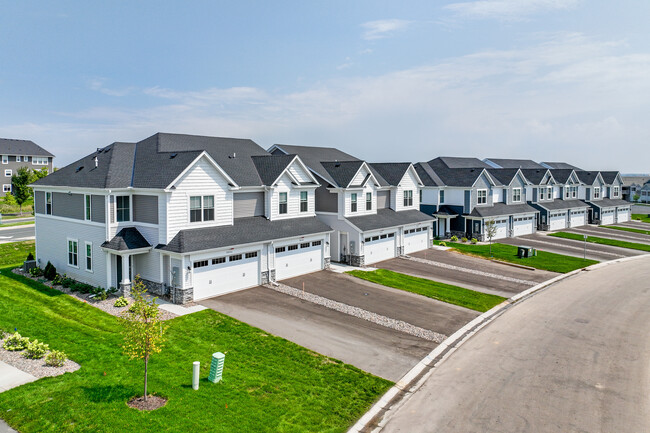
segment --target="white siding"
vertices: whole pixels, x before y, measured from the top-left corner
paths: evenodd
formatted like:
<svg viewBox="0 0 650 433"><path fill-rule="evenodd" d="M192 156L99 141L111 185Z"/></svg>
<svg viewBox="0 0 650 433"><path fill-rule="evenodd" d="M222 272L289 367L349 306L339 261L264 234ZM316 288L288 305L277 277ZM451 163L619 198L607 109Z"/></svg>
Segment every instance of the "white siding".
<svg viewBox="0 0 650 433"><path fill-rule="evenodd" d="M339 194L344 197L344 205L338 208L342 209L345 217L349 217L376 214L377 208L377 190L373 182L369 182L363 189L351 190L346 190L343 194ZM357 212L351 212L351 196L353 193L357 193ZM366 210L366 193L372 193L372 210ZM392 191L390 196L394 195Z"/></svg>
<svg viewBox="0 0 650 433"><path fill-rule="evenodd" d="M303 169L300 165L295 162L289 167L289 172L300 182L311 182L312 180L309 176Z"/></svg>
<svg viewBox="0 0 650 433"><path fill-rule="evenodd" d="M422 204L438 204L439 196L439 188L422 188Z"/></svg>
<svg viewBox="0 0 650 433"><path fill-rule="evenodd" d="M464 189L456 188L445 188L445 200L444 204L449 205L464 206Z"/></svg>
<svg viewBox="0 0 650 433"><path fill-rule="evenodd" d="M498 203L502 202L503 198L503 189L501 188L493 188L493 203Z"/></svg>
<svg viewBox="0 0 650 433"><path fill-rule="evenodd" d="M350 184L351 185L360 185L368 175L369 174L368 169L367 171L365 167L361 167L361 168L354 177Z"/></svg>
<svg viewBox="0 0 650 433"><path fill-rule="evenodd" d="M315 216L315 190L312 188L295 188L289 177L285 174L278 182L276 186L270 190L267 194L269 205L267 209L267 214L269 214L271 220L278 220L299 217L311 217ZM279 214L279 195L282 191L287 193L287 214ZM308 195L308 212L300 212L300 191L306 191Z"/></svg>
<svg viewBox="0 0 650 433"><path fill-rule="evenodd" d="M397 187L396 202L395 206L393 209L397 211L417 209L419 208L419 189L417 181L412 169L409 169L404 176ZM413 191L413 195L412 206L404 207L404 197L403 193L405 190L409 190Z"/></svg>
<svg viewBox="0 0 650 433"><path fill-rule="evenodd" d="M168 205L167 220L167 241L171 240L179 230L193 228L221 225L231 225L233 221L233 205L232 194L225 179L206 158L202 158L190 169L176 185L175 190L171 193ZM213 195L215 206L215 221L189 223L189 198L196 195Z"/></svg>

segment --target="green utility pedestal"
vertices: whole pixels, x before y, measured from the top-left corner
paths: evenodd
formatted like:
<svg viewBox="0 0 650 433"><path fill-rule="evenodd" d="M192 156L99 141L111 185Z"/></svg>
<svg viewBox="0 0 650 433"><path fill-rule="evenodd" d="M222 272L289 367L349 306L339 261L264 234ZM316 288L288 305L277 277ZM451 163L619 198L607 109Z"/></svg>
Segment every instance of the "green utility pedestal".
<svg viewBox="0 0 650 433"><path fill-rule="evenodd" d="M218 383L222 379L222 375L224 366L225 356L222 352L217 352L212 355L212 359L210 369L208 380L214 383Z"/></svg>

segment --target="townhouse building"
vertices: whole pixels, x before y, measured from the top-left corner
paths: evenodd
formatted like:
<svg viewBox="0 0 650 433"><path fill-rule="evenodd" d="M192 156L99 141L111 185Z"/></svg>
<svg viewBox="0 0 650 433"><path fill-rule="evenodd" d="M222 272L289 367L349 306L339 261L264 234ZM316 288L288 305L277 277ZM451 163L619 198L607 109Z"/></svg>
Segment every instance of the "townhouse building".
<svg viewBox="0 0 650 433"><path fill-rule="evenodd" d="M53 173L53 163L54 155L32 141L28 140L8 139L0 138L0 183L3 187L0 191L0 197L12 192L12 176L16 174L21 167L26 167L35 170L39 170L46 166L49 173Z"/></svg>
<svg viewBox="0 0 650 433"><path fill-rule="evenodd" d="M622 199L621 195L622 181L619 172L593 172L580 170L575 172L581 182L579 194L579 198L585 201L591 207L588 209L589 217L589 223L594 224L610 224L628 221L631 217L631 211L630 204Z"/></svg>
<svg viewBox="0 0 650 433"><path fill-rule="evenodd" d="M331 260L343 262L358 266L369 264L428 248L431 244L434 218L419 211L419 199L422 182L412 163L370 164L335 148L276 144L268 150L275 155L296 154L303 160L320 185L316 190L316 216L334 230L331 236Z"/></svg>
<svg viewBox="0 0 650 433"><path fill-rule="evenodd" d="M128 292L135 275L140 275L149 290L160 295L168 295L174 303L183 303L327 268L330 260L330 228L316 217L315 197L319 182L297 155L272 155L251 140L158 133L137 143L113 143L34 183L35 201L36 257L41 267L49 260L58 270L80 281L103 287L118 287Z"/></svg>

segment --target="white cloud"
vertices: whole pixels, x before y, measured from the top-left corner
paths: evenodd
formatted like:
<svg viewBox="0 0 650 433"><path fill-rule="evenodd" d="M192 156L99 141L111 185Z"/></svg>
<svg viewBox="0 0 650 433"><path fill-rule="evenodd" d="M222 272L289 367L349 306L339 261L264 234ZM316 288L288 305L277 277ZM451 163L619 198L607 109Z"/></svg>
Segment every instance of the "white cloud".
<svg viewBox="0 0 650 433"><path fill-rule="evenodd" d="M87 85L91 90L95 91L111 96L117 96L119 97L128 95L133 89L132 88L116 89L111 89L106 87L105 84L107 80L106 78L97 77L87 80Z"/></svg>
<svg viewBox="0 0 650 433"><path fill-rule="evenodd" d="M515 21L524 19L532 15L550 11L565 10L573 9L578 6L580 0L480 0L475 1L452 3L443 8L448 10L461 17L475 19L495 19L507 21Z"/></svg>
<svg viewBox="0 0 650 433"><path fill-rule="evenodd" d="M366 22L361 25L365 30L362 36L364 40L374 40L388 37L393 35L397 31L402 30L409 26L412 22L410 21L398 19L388 19L384 20L379 20Z"/></svg>
<svg viewBox="0 0 650 433"><path fill-rule="evenodd" d="M517 157L541 160L565 160L587 169L620 169L626 171L647 171L643 158L630 158L630 155L644 155L650 138L646 117L650 109L650 53L633 52L621 41L596 41L576 33L559 33L544 36L537 44L525 49L484 51L431 64L376 76L337 79L319 83L300 91L282 92L246 87L184 91L156 88L135 91L123 99L126 103L137 91L153 104L144 109L97 107L74 113L59 113L60 121L40 124L0 125L0 136L27 137L53 151L58 156L57 165L66 164L88 151L115 141L140 140L158 131L252 138L265 147L281 142L337 147L371 161L410 160L427 160L440 155L473 155L479 157Z"/></svg>

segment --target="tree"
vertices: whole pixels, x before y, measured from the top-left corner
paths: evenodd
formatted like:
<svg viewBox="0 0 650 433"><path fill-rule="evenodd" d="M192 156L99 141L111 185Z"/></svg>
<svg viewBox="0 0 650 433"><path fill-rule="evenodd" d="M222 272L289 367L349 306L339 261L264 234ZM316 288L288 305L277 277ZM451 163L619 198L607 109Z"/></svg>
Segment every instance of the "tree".
<svg viewBox="0 0 650 433"><path fill-rule="evenodd" d="M34 181L38 180L48 175L49 174L48 170L49 169L45 166L40 169L37 170L33 170L34 179L32 180Z"/></svg>
<svg viewBox="0 0 650 433"><path fill-rule="evenodd" d="M11 206L15 206L17 203L14 197L11 193L7 192L3 198L3 203L6 205Z"/></svg>
<svg viewBox="0 0 650 433"><path fill-rule="evenodd" d="M22 206L26 201L32 197L32 191L29 185L35 180L33 172L28 167L20 167L17 172L17 173L12 176L13 191L14 197L20 209L20 213L22 216Z"/></svg>
<svg viewBox="0 0 650 433"><path fill-rule="evenodd" d="M134 279L131 294L133 301L130 307L121 314L122 333L124 337L122 348L125 354L131 359L144 359L144 400L147 401L148 394L147 387L148 363L151 354L160 352L165 341L164 334L167 328L160 319L160 311L156 303L156 298L147 299L144 295L146 289L138 274Z"/></svg>
<svg viewBox="0 0 650 433"><path fill-rule="evenodd" d="M492 246L492 240L496 235L497 231L497 227L496 223L494 219L491 219L485 222L485 231L486 237L488 237L490 244L489 250L490 252L490 257L492 257L491 244Z"/></svg>
<svg viewBox="0 0 650 433"><path fill-rule="evenodd" d="M638 193L633 196L633 200L634 202L638 202L640 200L640 196Z"/></svg>

